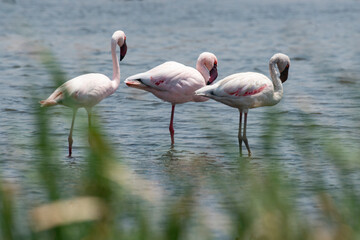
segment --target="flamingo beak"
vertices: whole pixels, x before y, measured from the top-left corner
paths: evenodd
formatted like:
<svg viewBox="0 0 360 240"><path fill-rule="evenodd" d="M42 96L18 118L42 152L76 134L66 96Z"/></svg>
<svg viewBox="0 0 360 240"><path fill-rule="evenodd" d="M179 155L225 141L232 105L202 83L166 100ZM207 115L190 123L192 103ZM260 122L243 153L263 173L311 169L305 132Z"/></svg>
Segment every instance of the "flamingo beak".
<svg viewBox="0 0 360 240"><path fill-rule="evenodd" d="M123 61L121 60L125 57L127 50L127 48L126 39L125 39L123 44L120 49L120 61Z"/></svg>
<svg viewBox="0 0 360 240"><path fill-rule="evenodd" d="M209 85L213 83L216 79L218 75L217 69L217 65L216 62L210 72L210 77L207 83L207 85Z"/></svg>
<svg viewBox="0 0 360 240"><path fill-rule="evenodd" d="M280 78L283 84L288 78L289 63L282 72L281 71Z"/></svg>

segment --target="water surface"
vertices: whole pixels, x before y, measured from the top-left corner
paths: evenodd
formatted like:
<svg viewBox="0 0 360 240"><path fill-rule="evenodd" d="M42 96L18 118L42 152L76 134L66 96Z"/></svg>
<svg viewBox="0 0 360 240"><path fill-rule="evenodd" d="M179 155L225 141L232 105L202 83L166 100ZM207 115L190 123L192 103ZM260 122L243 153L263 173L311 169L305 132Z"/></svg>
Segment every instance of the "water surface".
<svg viewBox="0 0 360 240"><path fill-rule="evenodd" d="M312 179L307 177L310 170L328 177L328 189L339 187L332 180L333 170L319 150L322 141L330 133L342 144L349 146L349 150L358 148L360 141L360 101L359 87L360 65L360 24L360 2L355 0L337 1L263 1L259 0L245 1L226 0L194 1L153 0L137 1L27 1L1 1L0 48L0 103L1 118L0 127L0 162L1 174L5 179L17 183L26 182L32 174L37 133L34 117L38 107L37 101L46 98L56 87L44 67L38 61L39 46L50 49L54 53L67 77L71 78L87 72L100 72L112 77L112 66L110 52L110 37L115 30L121 29L127 34L128 52L121 64L121 77L122 81L128 76L148 69L168 60L174 60L194 67L199 54L204 51L214 52L218 59L219 79L236 72L255 71L268 75L268 60L276 52L286 53L291 59L289 78L284 85L284 98L277 106L250 110L248 120L248 139L254 155L251 161L253 168L261 172L262 166L268 164L269 156L265 155L263 136L268 129L264 126L270 113L282 117L279 126L273 134L276 141L272 144L271 158L277 159L287 172L303 186L305 196ZM175 198L182 193L184 184L206 181L211 172L234 173L238 163L228 155L236 154L238 111L211 100L201 103L188 103L176 106L175 119L175 146L171 148L168 130L171 105L156 98L152 94L129 88L122 82L117 92L99 104L95 109L114 150L135 173L155 182ZM75 124L74 141L74 159L67 159L67 137L70 125L71 110L61 106L48 109L51 120L51 137L57 147L65 168L73 168L74 174L68 183L75 181L84 163L88 146L86 135L82 131L87 125L85 111L80 110ZM314 146L311 159L305 157L294 136L299 136L304 143ZM304 130L304 118L311 118L323 131L316 131L312 134ZM204 190L199 197L203 202L215 204L214 196ZM312 210L305 198L299 201L303 207ZM309 169L308 164L309 160L317 162ZM234 147L224 148L224 143Z"/></svg>

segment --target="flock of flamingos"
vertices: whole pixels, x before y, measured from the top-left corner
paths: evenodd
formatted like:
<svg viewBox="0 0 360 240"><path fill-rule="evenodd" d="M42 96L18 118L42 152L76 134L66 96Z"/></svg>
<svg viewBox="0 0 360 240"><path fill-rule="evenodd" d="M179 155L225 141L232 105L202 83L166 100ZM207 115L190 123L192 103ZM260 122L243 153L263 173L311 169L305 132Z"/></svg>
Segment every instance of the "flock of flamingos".
<svg viewBox="0 0 360 240"><path fill-rule="evenodd" d="M287 55L280 53L273 55L269 62L271 80L263 74L252 72L236 73L214 83L217 76L217 59L215 55L209 52L204 52L199 55L196 65L196 69L173 61L168 61L145 72L128 77L125 81L127 86L150 92L159 98L172 104L172 109L169 129L171 138L171 144L174 145L174 133L173 122L175 105L191 101L199 102L206 101L210 98L227 105L238 109L240 114L238 136L240 153L241 155L243 141L250 157L251 152L246 135L247 115L249 109L264 106L271 106L276 104L281 100L283 93L283 83L287 80L290 60ZM39 101L42 107L60 104L73 108L73 116L68 141L69 158L71 157L73 140L72 136L75 118L78 108L84 107L87 111L89 128L91 124L91 109L103 99L114 93L120 85L120 66L116 52L117 44L120 48L120 62L125 56L127 51L126 36L124 32L119 30L112 35L111 42L111 51L113 66L113 75L112 80L103 74L97 73L85 74L74 78L66 82L59 87L45 100ZM244 126L242 135L242 120L244 114Z"/></svg>

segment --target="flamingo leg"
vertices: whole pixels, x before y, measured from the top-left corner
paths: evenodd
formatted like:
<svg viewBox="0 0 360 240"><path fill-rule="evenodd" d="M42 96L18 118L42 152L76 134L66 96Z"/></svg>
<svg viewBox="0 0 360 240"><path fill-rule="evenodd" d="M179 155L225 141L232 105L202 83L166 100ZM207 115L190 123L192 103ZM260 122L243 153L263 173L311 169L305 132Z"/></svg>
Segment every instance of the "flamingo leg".
<svg viewBox="0 0 360 240"><path fill-rule="evenodd" d="M68 142L69 144L68 149L69 153L68 157L70 158L72 155L72 146L73 142L72 135L75 119L77 111L77 108L74 108L73 110L73 114L71 126L70 132L68 138Z"/></svg>
<svg viewBox="0 0 360 240"><path fill-rule="evenodd" d="M92 141L91 134L92 136L91 131L91 125L92 127L91 123L91 119L92 115L91 108L86 108L88 115L88 131L89 129L88 134L88 141L90 145L91 146L92 146L92 142L91 139Z"/></svg>
<svg viewBox="0 0 360 240"><path fill-rule="evenodd" d="M251 152L248 142L246 135L247 119L247 112L245 112L244 115L244 127L243 140L248 151L248 156L251 156Z"/></svg>
<svg viewBox="0 0 360 240"><path fill-rule="evenodd" d="M88 117L88 122L89 130L91 127L91 115L92 117L91 109L87 109Z"/></svg>
<svg viewBox="0 0 360 240"><path fill-rule="evenodd" d="M240 156L242 156L242 141L243 141L241 132L242 130L242 110L239 109L240 116L239 119L239 123L238 136L239 148Z"/></svg>
<svg viewBox="0 0 360 240"><path fill-rule="evenodd" d="M172 108L171 117L169 128L171 139L171 144L174 145L174 133L173 122L174 114L175 104L172 104Z"/></svg>
<svg viewBox="0 0 360 240"><path fill-rule="evenodd" d="M91 122L92 114L92 109L90 108L86 108L86 109L88 116L88 124L89 132L92 126Z"/></svg>

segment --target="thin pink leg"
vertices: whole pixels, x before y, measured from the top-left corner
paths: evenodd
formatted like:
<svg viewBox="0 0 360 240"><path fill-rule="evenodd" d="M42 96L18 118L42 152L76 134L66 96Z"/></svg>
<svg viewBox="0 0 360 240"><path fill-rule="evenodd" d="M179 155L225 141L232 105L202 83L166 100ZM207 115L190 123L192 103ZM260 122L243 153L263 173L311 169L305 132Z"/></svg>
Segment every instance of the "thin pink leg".
<svg viewBox="0 0 360 240"><path fill-rule="evenodd" d="M88 131L89 129L88 136L88 141L90 145L91 146L92 146L91 131L91 125L92 127L91 122L91 118L92 114L91 112L91 108L86 108L88 115Z"/></svg>
<svg viewBox="0 0 360 240"><path fill-rule="evenodd" d="M88 126L90 130L91 128L91 115L92 117L91 109L87 109L88 117Z"/></svg>
<svg viewBox="0 0 360 240"><path fill-rule="evenodd" d="M174 133L173 122L174 114L175 104L172 104L172 108L171 117L169 128L171 139L171 144L174 145Z"/></svg>
<svg viewBox="0 0 360 240"><path fill-rule="evenodd" d="M248 156L251 156L252 153L251 152L248 142L246 135L247 121L247 112L245 112L244 115L244 127L243 140L248 151Z"/></svg>
<svg viewBox="0 0 360 240"><path fill-rule="evenodd" d="M239 109L240 116L239 117L239 125L238 134L239 150L240 156L242 156L242 140L243 142L242 135L242 110Z"/></svg>
<svg viewBox="0 0 360 240"><path fill-rule="evenodd" d="M73 142L72 135L74 124L75 119L77 111L76 107L74 110L73 108L73 114L71 127L70 132L68 138L68 142L69 144L68 149L69 153L68 157L70 158L72 155L72 146Z"/></svg>

